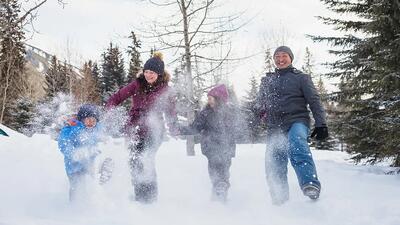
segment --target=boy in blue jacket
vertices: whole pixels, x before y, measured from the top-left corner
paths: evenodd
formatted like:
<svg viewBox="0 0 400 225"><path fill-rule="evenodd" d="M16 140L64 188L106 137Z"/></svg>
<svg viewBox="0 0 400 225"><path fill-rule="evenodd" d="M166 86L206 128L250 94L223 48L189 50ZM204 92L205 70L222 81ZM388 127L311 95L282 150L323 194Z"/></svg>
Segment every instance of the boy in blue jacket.
<svg viewBox="0 0 400 225"><path fill-rule="evenodd" d="M65 168L70 184L70 190L69 195L70 201L76 200L77 190L83 178L87 175L93 175L94 167L94 161L97 155L100 153L97 147L97 144L99 140L100 130L98 122L99 120L99 112L95 105L85 104L80 107L76 119L69 120L66 126L62 128L58 140L58 146L64 157Z"/></svg>

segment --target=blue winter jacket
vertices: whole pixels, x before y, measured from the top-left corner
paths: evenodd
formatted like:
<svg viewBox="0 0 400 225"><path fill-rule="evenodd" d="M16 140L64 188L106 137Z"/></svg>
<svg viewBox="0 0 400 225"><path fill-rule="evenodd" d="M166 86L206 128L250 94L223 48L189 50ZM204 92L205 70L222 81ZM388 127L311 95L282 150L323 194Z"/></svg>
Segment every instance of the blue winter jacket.
<svg viewBox="0 0 400 225"><path fill-rule="evenodd" d="M69 175L76 173L82 172L86 172L89 166L93 164L95 158L99 153L97 148L97 144L99 140L100 132L100 125L98 124L93 128L86 128L82 122L76 120L76 125L68 125L62 128L59 135L58 140L58 146L61 152L64 156L64 160L66 172Z"/></svg>

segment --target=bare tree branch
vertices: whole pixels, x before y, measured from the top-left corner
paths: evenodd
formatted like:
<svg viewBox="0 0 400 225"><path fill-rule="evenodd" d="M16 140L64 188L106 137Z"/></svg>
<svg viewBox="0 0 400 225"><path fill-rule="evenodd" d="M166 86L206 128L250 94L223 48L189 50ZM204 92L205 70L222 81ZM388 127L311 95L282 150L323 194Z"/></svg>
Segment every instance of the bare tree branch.
<svg viewBox="0 0 400 225"><path fill-rule="evenodd" d="M191 12L186 15L189 17L190 17L200 11L204 9L205 9L207 10L210 5L215 1L213 0L210 2L207 1L206 5L205 5L202 7L200 7Z"/></svg>
<svg viewBox="0 0 400 225"><path fill-rule="evenodd" d="M152 4L153 4L157 6L166 7L164 6L169 6L175 4L174 2L160 3L156 3L155 1L151 0L148 1Z"/></svg>
<svg viewBox="0 0 400 225"><path fill-rule="evenodd" d="M213 68L212 68L209 70L203 73L199 74L200 75L204 75L212 72L216 70L222 66L222 65L227 59L231 51L231 47L230 46L229 50L223 59L215 60L213 60L207 59L211 61L216 61L219 63ZM195 57L202 58L204 59L206 57L200 57L202 56L195 55Z"/></svg>
<svg viewBox="0 0 400 225"><path fill-rule="evenodd" d="M254 54L243 57L237 58L225 58L219 59L207 57L199 55L194 55L194 57L199 57L197 58L205 59L210 61L214 61L218 62L222 60L229 61L239 61L251 58L255 56L263 53L263 51L259 51L261 52L258 52Z"/></svg>
<svg viewBox="0 0 400 225"><path fill-rule="evenodd" d="M208 7L215 1L213 0L209 1L207 0L205 7L205 11L203 17L201 21L198 25L195 32L189 32L189 34L193 34L189 40L189 44L190 44L196 35L197 33L203 25L203 24L205 21L208 15Z"/></svg>
<svg viewBox="0 0 400 225"><path fill-rule="evenodd" d="M193 0L189 0L188 4L186 5L186 9L190 8L190 6L193 2Z"/></svg>
<svg viewBox="0 0 400 225"><path fill-rule="evenodd" d="M18 24L22 23L24 27L26 25L29 23L33 23L33 21L37 16L37 12L34 12L45 3L49 0L43 0L37 4L33 7L26 11L16 22ZM58 3L62 5L63 9L66 4L63 0L57 0ZM29 16L30 17L29 21L27 21L27 17ZM34 30L35 32L35 29Z"/></svg>
<svg viewBox="0 0 400 225"><path fill-rule="evenodd" d="M27 16L31 15L31 13L37 9L46 2L48 1L46 0L44 0L32 8L27 11L24 15L19 18L19 20L17 20L17 24L21 23L25 20Z"/></svg>
<svg viewBox="0 0 400 225"><path fill-rule="evenodd" d="M152 21L152 26L143 31L147 39L151 41L157 41L157 45L162 49L167 49L174 50L174 56L176 56L169 65L180 62L183 70L183 81L185 84L185 92L183 93L187 100L188 109L186 114L189 121L194 119L194 110L204 91L213 85L213 82L219 82L227 71L221 71L226 62L235 62L243 58L230 58L232 49L230 36L226 36L226 34L235 32L247 24L248 22L237 24L242 13L225 16L212 17L212 15L220 5L214 0L203 0L199 1L191 0L175 0L175 4L168 4L174 0L168 0L170 1L160 5L171 7L174 5L180 15L175 14L167 19L157 21L169 21L164 23ZM193 149L193 143L187 144L188 149Z"/></svg>

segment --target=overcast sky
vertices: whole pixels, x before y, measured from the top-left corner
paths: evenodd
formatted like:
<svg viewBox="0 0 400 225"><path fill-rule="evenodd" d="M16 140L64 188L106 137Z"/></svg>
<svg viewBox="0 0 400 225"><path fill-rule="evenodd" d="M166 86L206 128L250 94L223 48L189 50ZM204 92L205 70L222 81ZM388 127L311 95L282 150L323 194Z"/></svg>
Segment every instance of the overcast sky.
<svg viewBox="0 0 400 225"><path fill-rule="evenodd" d="M28 43L64 58L69 58L73 64L79 64L88 59L99 60L102 52L107 48L110 41L118 44L124 52L129 41L126 37L137 27L145 27L145 21L171 14L171 12L152 5L145 1L135 0L64 0L68 3L64 8L59 5L56 0L50 0L39 9L38 17L34 23L35 29L38 33L29 38ZM261 52L267 46L273 49L279 44L276 40L283 32L285 39L285 44L291 47L295 56L294 65L300 68L303 62L306 47L310 48L317 65L316 72L326 71L320 64L333 59L327 52L328 46L324 43L320 44L314 43L304 35L308 34L331 35L336 33L331 27L322 24L316 17L331 14L319 0L309 0L303 1L295 0L216 0L223 5L223 9L226 13L246 10L243 21L253 18L249 24L234 34L233 39L233 55L237 57L251 55ZM239 63L229 77L238 95L242 96L248 88L248 80L251 74L261 74L263 66L263 55L260 54ZM164 60L168 63L168 53ZM148 59L145 54L143 60ZM171 72L174 68L168 68Z"/></svg>

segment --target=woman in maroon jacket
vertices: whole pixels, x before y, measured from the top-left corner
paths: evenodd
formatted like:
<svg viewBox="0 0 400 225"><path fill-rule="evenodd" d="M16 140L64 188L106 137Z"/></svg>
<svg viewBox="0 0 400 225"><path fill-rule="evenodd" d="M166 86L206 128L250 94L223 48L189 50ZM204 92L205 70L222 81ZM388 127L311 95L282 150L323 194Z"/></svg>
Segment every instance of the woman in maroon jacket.
<svg viewBox="0 0 400 225"><path fill-rule="evenodd" d="M155 165L155 156L158 149L161 144L165 130L164 113L170 132L174 134L177 117L175 110L174 98L168 85L171 76L165 71L161 53L155 53L153 57L146 61L143 69L143 73L139 74L137 79L121 89L109 98L106 107L111 108L120 104L130 96L132 99L132 106L129 115L129 119L127 129L127 137L129 141L130 158L129 162L135 194L135 200L144 203L149 203L156 200L158 192Z"/></svg>

